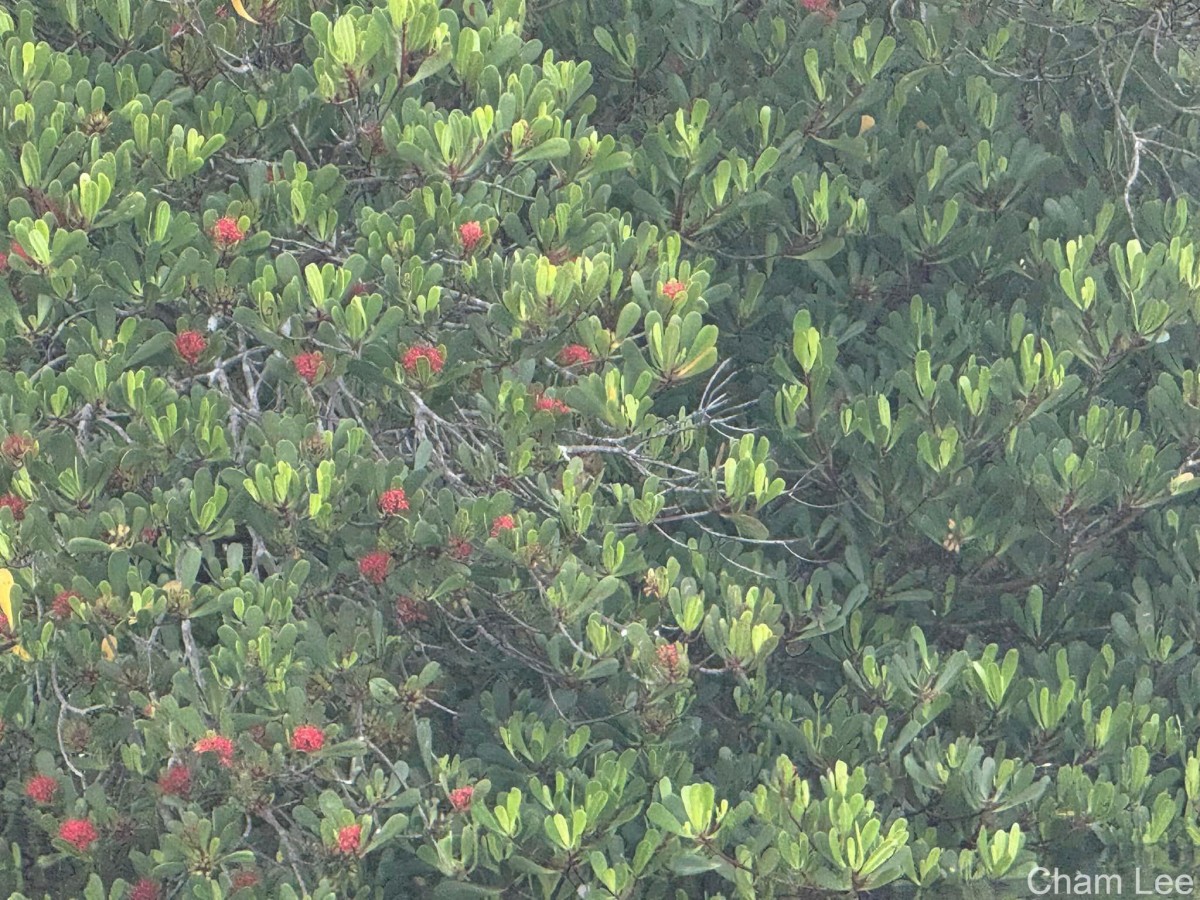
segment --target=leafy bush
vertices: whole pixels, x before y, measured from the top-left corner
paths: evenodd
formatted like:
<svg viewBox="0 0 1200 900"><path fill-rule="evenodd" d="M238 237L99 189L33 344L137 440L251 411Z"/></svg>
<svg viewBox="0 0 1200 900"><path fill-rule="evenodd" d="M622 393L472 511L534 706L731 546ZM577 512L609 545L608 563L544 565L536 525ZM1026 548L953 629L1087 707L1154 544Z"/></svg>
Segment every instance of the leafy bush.
<svg viewBox="0 0 1200 900"><path fill-rule="evenodd" d="M9 249L0 262L0 726L0 886L15 897L761 898L1022 889L1030 867L1191 869L1200 837L1200 512L1193 496L1200 459L1200 263L1185 188L1199 182L1197 31L1178 4L784 0L244 0L21 0L0 11L0 174Z"/></svg>

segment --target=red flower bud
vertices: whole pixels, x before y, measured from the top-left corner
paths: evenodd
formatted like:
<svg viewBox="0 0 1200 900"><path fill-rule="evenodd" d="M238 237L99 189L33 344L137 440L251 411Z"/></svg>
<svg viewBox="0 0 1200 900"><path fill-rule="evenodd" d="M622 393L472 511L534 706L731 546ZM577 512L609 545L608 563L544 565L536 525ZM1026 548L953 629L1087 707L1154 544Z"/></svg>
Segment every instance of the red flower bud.
<svg viewBox="0 0 1200 900"><path fill-rule="evenodd" d="M0 509L7 508L11 511L15 521L20 521L24 519L27 506L26 502L21 498L13 494L0 495Z"/></svg>
<svg viewBox="0 0 1200 900"><path fill-rule="evenodd" d="M497 537L504 531L515 529L516 522L512 515L505 514L495 518L492 524L491 533L491 537Z"/></svg>
<svg viewBox="0 0 1200 900"><path fill-rule="evenodd" d="M159 900L160 896L160 887L158 883L148 878L140 879L130 892L128 896L128 900Z"/></svg>
<svg viewBox="0 0 1200 900"><path fill-rule="evenodd" d="M51 617L57 620L63 620L71 617L73 613L73 606L71 601L75 599L82 600L82 596L78 592L71 590L67 590L59 593L53 600L51 606Z"/></svg>
<svg viewBox="0 0 1200 900"><path fill-rule="evenodd" d="M159 775L158 786L164 795L178 796L185 798L190 794L191 784L191 773L189 768L185 765L177 763L171 765Z"/></svg>
<svg viewBox="0 0 1200 900"><path fill-rule="evenodd" d="M679 294L686 292L687 288L685 284L678 280L673 279L666 282L662 287L662 292L670 301L674 302L677 298Z"/></svg>

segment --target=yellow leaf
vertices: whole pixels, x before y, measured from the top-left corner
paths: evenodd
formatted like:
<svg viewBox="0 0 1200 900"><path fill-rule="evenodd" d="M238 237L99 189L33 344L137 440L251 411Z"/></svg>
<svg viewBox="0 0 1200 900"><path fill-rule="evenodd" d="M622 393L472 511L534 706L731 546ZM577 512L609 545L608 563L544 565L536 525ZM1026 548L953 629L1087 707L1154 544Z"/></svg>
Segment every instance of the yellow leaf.
<svg viewBox="0 0 1200 900"><path fill-rule="evenodd" d="M12 606L11 593L14 583L11 572L6 569L0 569L0 611L6 619L10 628L15 629L17 625ZM11 651L21 658L28 661L32 659L31 655L18 643L12 647Z"/></svg>
<svg viewBox="0 0 1200 900"><path fill-rule="evenodd" d="M863 114L861 117L860 122L860 136L875 127L876 121L872 116Z"/></svg>
<svg viewBox="0 0 1200 900"><path fill-rule="evenodd" d="M231 5L238 16L245 20L254 24L259 24L256 20L249 15L242 1L243 0L230 0Z"/></svg>
<svg viewBox="0 0 1200 900"><path fill-rule="evenodd" d="M111 661L115 658L117 642L115 636L110 634L105 637L101 644L101 650L102 654L106 660Z"/></svg>

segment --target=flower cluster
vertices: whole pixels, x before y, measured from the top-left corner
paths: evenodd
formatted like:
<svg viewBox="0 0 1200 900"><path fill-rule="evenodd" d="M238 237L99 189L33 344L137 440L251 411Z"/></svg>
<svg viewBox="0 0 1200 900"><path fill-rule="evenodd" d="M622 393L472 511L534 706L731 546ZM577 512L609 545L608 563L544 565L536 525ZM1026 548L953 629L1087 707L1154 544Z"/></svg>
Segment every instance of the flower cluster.
<svg viewBox="0 0 1200 900"><path fill-rule="evenodd" d="M535 398L535 408L539 411L547 411L556 414L565 414L570 412L570 408L563 401L543 395L540 395Z"/></svg>
<svg viewBox="0 0 1200 900"><path fill-rule="evenodd" d="M673 643L658 646L656 649L656 656L659 663L666 671L670 675L676 675L679 662L679 654L677 645Z"/></svg>
<svg viewBox="0 0 1200 900"><path fill-rule="evenodd" d="M394 516L409 509L409 503L403 488L395 488L383 492L380 496L378 502L378 507L381 513L388 516Z"/></svg>
<svg viewBox="0 0 1200 900"><path fill-rule="evenodd" d="M324 731L313 725L307 724L296 727L292 734L291 743L292 750L305 753L319 752L323 747L325 742Z"/></svg>
<svg viewBox="0 0 1200 900"><path fill-rule="evenodd" d="M391 555L384 551L373 551L363 556L359 561L358 566L360 574L373 584L381 584L387 577L391 563Z"/></svg>
<svg viewBox="0 0 1200 900"><path fill-rule="evenodd" d="M43 805L48 804L52 802L59 788L58 780L50 776L39 774L29 779L25 786L25 795L34 802Z"/></svg>
<svg viewBox="0 0 1200 900"><path fill-rule="evenodd" d="M238 245L245 237L245 233L240 227L237 219L229 216L225 216L218 219L211 228L210 233L215 246L222 250Z"/></svg>
<svg viewBox="0 0 1200 900"><path fill-rule="evenodd" d="M139 880L130 892L128 896L130 900L159 900L160 894L160 887L158 883L148 878L144 878Z"/></svg>
<svg viewBox="0 0 1200 900"><path fill-rule="evenodd" d="M318 377L323 360L323 356L319 351L300 353L292 360L296 372L304 381L310 385L314 384Z"/></svg>
<svg viewBox="0 0 1200 900"><path fill-rule="evenodd" d="M588 348L580 344L571 344L564 347L560 352L558 358L561 365L565 366L586 365L590 364L594 361L594 357Z"/></svg>
<svg viewBox="0 0 1200 900"><path fill-rule="evenodd" d="M662 292L671 302L675 302L678 296L682 293L686 292L687 286L682 282L675 279L671 279L662 286Z"/></svg>
<svg viewBox="0 0 1200 900"><path fill-rule="evenodd" d="M402 364L405 371L411 375L417 374L420 361L425 360L434 374L441 373L445 363L445 357L440 348L427 344L419 344L408 349L402 359Z"/></svg>
<svg viewBox="0 0 1200 900"><path fill-rule="evenodd" d="M158 780L158 786L164 795L175 796L186 798L190 794L191 786L191 770L184 764L174 763L161 773Z"/></svg>
<svg viewBox="0 0 1200 900"><path fill-rule="evenodd" d="M395 608L397 621L403 625L410 625L428 621L428 615L425 609L416 601L412 598L407 596L401 596L396 599Z"/></svg>
<svg viewBox="0 0 1200 900"><path fill-rule="evenodd" d="M57 620L63 620L69 618L73 613L73 609L72 600L82 600L82 596L77 591L71 590L65 590L56 595L51 604L51 617Z"/></svg>
<svg viewBox="0 0 1200 900"><path fill-rule="evenodd" d="M20 521L24 519L27 506L26 502L22 498L10 493L11 494L0 495L0 509L8 508L11 512L15 521Z"/></svg>
<svg viewBox="0 0 1200 900"><path fill-rule="evenodd" d="M474 788L468 785L454 790L449 793L449 801L453 809L457 812L463 812L470 808L472 800Z"/></svg>
<svg viewBox="0 0 1200 900"><path fill-rule="evenodd" d="M514 517L508 514L497 516L493 521L490 533L492 537L498 537L502 532L514 529L516 525Z"/></svg>
<svg viewBox="0 0 1200 900"><path fill-rule="evenodd" d="M98 833L94 826L89 820L76 818L64 821L59 830L59 837L80 851L86 851L99 837Z"/></svg>
<svg viewBox="0 0 1200 900"><path fill-rule="evenodd" d="M176 351L188 364L195 365L207 348L207 342L203 334L194 330L187 330L177 336L174 343Z"/></svg>
<svg viewBox="0 0 1200 900"><path fill-rule="evenodd" d="M32 453L35 447L35 442L26 436L17 434L10 434L0 445L0 454L14 466L19 466L23 464L25 457Z"/></svg>
<svg viewBox="0 0 1200 900"><path fill-rule="evenodd" d="M471 543L462 537L454 536L449 539L449 551L451 556L458 561L465 561L471 557L473 549Z"/></svg>
<svg viewBox="0 0 1200 900"><path fill-rule="evenodd" d="M342 827L337 833L336 839L338 851L343 854L350 855L354 854L358 851L361 841L361 834L362 826L357 824Z"/></svg>
<svg viewBox="0 0 1200 900"><path fill-rule="evenodd" d="M465 251L469 253L473 251L483 237L483 229L478 221L469 221L462 224L459 228L459 236Z"/></svg>
<svg viewBox="0 0 1200 900"><path fill-rule="evenodd" d="M217 734L212 734L199 740L194 746L194 751L201 754L210 752L216 754L221 765L228 768L232 765L234 749L232 741L227 737Z"/></svg>

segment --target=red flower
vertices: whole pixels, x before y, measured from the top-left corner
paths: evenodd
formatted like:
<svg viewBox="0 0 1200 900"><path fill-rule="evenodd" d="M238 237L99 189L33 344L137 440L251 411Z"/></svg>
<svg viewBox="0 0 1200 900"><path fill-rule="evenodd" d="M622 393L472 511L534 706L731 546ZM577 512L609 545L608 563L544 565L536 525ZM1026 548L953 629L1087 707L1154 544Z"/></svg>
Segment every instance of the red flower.
<svg viewBox="0 0 1200 900"><path fill-rule="evenodd" d="M810 12L822 12L828 9L831 0L801 0L803 7Z"/></svg>
<svg viewBox="0 0 1200 900"><path fill-rule="evenodd" d="M321 729L313 725L301 725L294 729L291 740L291 748L297 751L307 753L320 751L324 747L325 735Z"/></svg>
<svg viewBox="0 0 1200 900"><path fill-rule="evenodd" d="M594 357L588 348L579 344L569 344L560 351L558 359L563 366L586 365L594 362Z"/></svg>
<svg viewBox="0 0 1200 900"><path fill-rule="evenodd" d="M27 263L34 264L34 261L19 243L15 240L11 242L11 252L15 254Z"/></svg>
<svg viewBox="0 0 1200 900"><path fill-rule="evenodd" d="M504 531L514 529L516 524L513 515L504 514L499 516L494 519L490 532L492 537L497 537Z"/></svg>
<svg viewBox="0 0 1200 900"><path fill-rule="evenodd" d="M175 339L175 348L179 355L189 364L195 365L207 348L207 341L200 332L193 330L181 332Z"/></svg>
<svg viewBox="0 0 1200 900"><path fill-rule="evenodd" d="M186 798L190 794L191 784L191 772L186 765L175 763L161 773L158 782L159 789L166 795L177 796Z"/></svg>
<svg viewBox="0 0 1200 900"><path fill-rule="evenodd" d="M450 538L449 543L449 549L453 558L460 561L464 561L470 557L473 549L470 542L460 537L455 536Z"/></svg>
<svg viewBox="0 0 1200 900"><path fill-rule="evenodd" d="M340 853L350 855L356 853L359 848L361 840L361 825L355 824L342 827L337 833L337 848Z"/></svg>
<svg viewBox="0 0 1200 900"><path fill-rule="evenodd" d="M13 638L13 633L11 629L11 624L6 613L0 610L0 637L7 639Z"/></svg>
<svg viewBox="0 0 1200 900"><path fill-rule="evenodd" d="M405 353L402 360L403 369L411 375L418 373L418 364L422 359L427 361L431 371L435 374L440 373L444 367L445 359L443 352L439 348L426 344L420 344L409 348Z"/></svg>
<svg viewBox="0 0 1200 900"><path fill-rule="evenodd" d="M542 395L536 397L535 402L535 408L540 411L546 411L557 414L565 414L570 412L570 408L560 400Z"/></svg>
<svg viewBox="0 0 1200 900"><path fill-rule="evenodd" d="M372 289L371 285L361 282L357 282L350 288L349 295L352 297L362 296L370 293Z"/></svg>
<svg viewBox="0 0 1200 900"><path fill-rule="evenodd" d="M670 301L674 302L679 294L686 292L687 288L685 284L678 280L673 279L666 282L662 287L662 292Z"/></svg>
<svg viewBox="0 0 1200 900"><path fill-rule="evenodd" d="M14 520L19 521L24 519L27 506L26 502L21 498L11 493L0 496L0 509L7 508L11 510Z"/></svg>
<svg viewBox="0 0 1200 900"><path fill-rule="evenodd" d="M69 618L73 613L73 607L71 601L74 599L82 600L82 596L78 592L71 590L59 592L53 600L51 606L51 616L57 620L61 620Z"/></svg>
<svg viewBox="0 0 1200 900"><path fill-rule="evenodd" d="M20 434L10 434L0 445L0 453L14 465L19 467L23 462L25 457L33 451L35 445L32 439Z"/></svg>
<svg viewBox="0 0 1200 900"><path fill-rule="evenodd" d="M218 219L212 227L210 234L216 246L222 250L236 245L245 238L245 232L240 229L237 219L226 216Z"/></svg>
<svg viewBox="0 0 1200 900"><path fill-rule="evenodd" d="M80 851L86 851L98 838L98 833L90 821L86 819L68 819L60 826L59 837Z"/></svg>
<svg viewBox="0 0 1200 900"><path fill-rule="evenodd" d="M242 869L234 873L231 879L231 886L234 891L246 888L251 888L257 886L260 880L258 873L253 870L247 869Z"/></svg>
<svg viewBox="0 0 1200 900"><path fill-rule="evenodd" d="M462 224L459 228L459 235L464 248L469 253L473 251L483 236L483 229L478 221L470 221Z"/></svg>
<svg viewBox="0 0 1200 900"><path fill-rule="evenodd" d="M157 540L159 535L157 529L153 527L144 527L141 532L141 539L144 543L151 544L155 543Z"/></svg>
<svg viewBox="0 0 1200 900"><path fill-rule="evenodd" d="M298 375L311 385L316 381L323 358L322 354L316 351L301 353L293 359L293 364Z"/></svg>
<svg viewBox="0 0 1200 900"><path fill-rule="evenodd" d="M409 505L403 488L395 488L383 492L378 499L378 508L384 515L393 516L409 509Z"/></svg>
<svg viewBox="0 0 1200 900"><path fill-rule="evenodd" d="M59 788L57 780L50 776L39 774L31 778L25 785L25 793L28 798L37 803L43 805L51 803Z"/></svg>
<svg viewBox="0 0 1200 900"><path fill-rule="evenodd" d="M143 878L133 887L128 896L128 900L159 900L160 895L159 893L160 887L158 883L148 878Z"/></svg>
<svg viewBox="0 0 1200 900"><path fill-rule="evenodd" d="M8 254L0 252L0 274L7 270L8 266Z"/></svg>
<svg viewBox="0 0 1200 900"><path fill-rule="evenodd" d="M212 734L197 741L194 747L194 751L201 754L211 752L217 754L220 764L225 767L231 767L234 748L232 741L227 737L217 734Z"/></svg>
<svg viewBox="0 0 1200 900"><path fill-rule="evenodd" d="M462 812L470 808L474 790L473 786L465 786L449 792L449 801L453 809L457 812Z"/></svg>
<svg viewBox="0 0 1200 900"><path fill-rule="evenodd" d="M678 665L678 647L674 643L661 645L656 648L656 655L659 663L669 674L674 675Z"/></svg>
<svg viewBox="0 0 1200 900"><path fill-rule="evenodd" d="M365 555L359 560L358 567L361 575L374 584L380 584L386 579L391 563L391 556L386 551L374 551Z"/></svg>
<svg viewBox="0 0 1200 900"><path fill-rule="evenodd" d="M397 621L403 625L409 625L427 621L428 615L421 605L408 596L402 596L397 599L395 604Z"/></svg>

